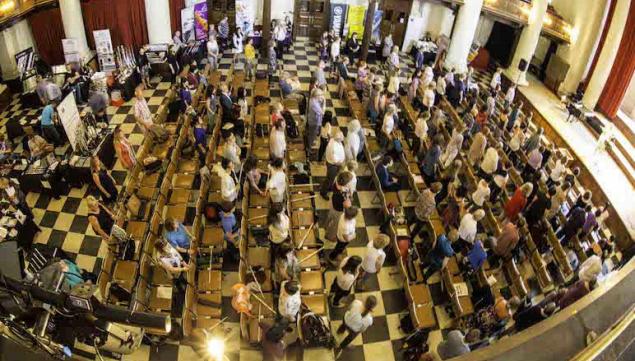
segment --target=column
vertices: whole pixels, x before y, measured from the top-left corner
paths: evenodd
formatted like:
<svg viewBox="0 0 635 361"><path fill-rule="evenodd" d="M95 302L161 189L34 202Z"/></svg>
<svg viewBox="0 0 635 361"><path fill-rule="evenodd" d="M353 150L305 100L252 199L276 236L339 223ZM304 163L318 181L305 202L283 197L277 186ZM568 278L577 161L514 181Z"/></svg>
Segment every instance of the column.
<svg viewBox="0 0 635 361"><path fill-rule="evenodd" d="M583 98L583 104L589 109L594 109L606 82L609 76L619 48L622 38L629 11L629 6L635 6L630 0L617 0L617 2L615 10L603 48L595 51L601 51L596 68L591 76L590 80Z"/></svg>
<svg viewBox="0 0 635 361"><path fill-rule="evenodd" d="M169 0L145 0L145 6L149 44L163 44L172 42L171 25L170 15Z"/></svg>
<svg viewBox="0 0 635 361"><path fill-rule="evenodd" d="M271 20L272 4L271 0L264 0L263 3L262 26L262 41L260 49L262 54L266 56L268 53L268 43L271 39Z"/></svg>
<svg viewBox="0 0 635 361"><path fill-rule="evenodd" d="M543 22L547 12L548 0L533 0L531 10L528 21L528 25L523 28L510 66L505 70L505 74L514 82L520 85L527 85L526 75L526 71L520 71L518 68L520 61L523 59L529 63L533 56L540 37L541 31L543 26Z"/></svg>
<svg viewBox="0 0 635 361"><path fill-rule="evenodd" d="M464 5L460 8L456 17L455 24L447 56L445 62L445 67L449 69L454 68L457 73L467 72L467 59L480 16L483 0L465 0Z"/></svg>
<svg viewBox="0 0 635 361"><path fill-rule="evenodd" d="M368 8L366 15L364 31L362 42L361 55L361 59L367 60L369 48L371 42L372 36L372 32L373 22L375 14L375 11L377 7L377 0L370 0Z"/></svg>
<svg viewBox="0 0 635 361"><path fill-rule="evenodd" d="M72 38L77 40L79 53L82 58L85 58L89 53L89 51L80 2L80 0L60 0L59 3L60 11L63 23L64 30L66 38Z"/></svg>

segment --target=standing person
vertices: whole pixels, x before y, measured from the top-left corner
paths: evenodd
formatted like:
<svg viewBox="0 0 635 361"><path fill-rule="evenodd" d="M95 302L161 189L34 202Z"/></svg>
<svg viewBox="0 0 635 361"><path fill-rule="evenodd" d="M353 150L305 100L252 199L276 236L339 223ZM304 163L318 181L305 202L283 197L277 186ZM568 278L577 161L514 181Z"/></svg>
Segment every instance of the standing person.
<svg viewBox="0 0 635 361"><path fill-rule="evenodd" d="M504 101L505 99L504 106L505 108L509 107L514 101L516 89L516 86L514 85L510 85L505 95Z"/></svg>
<svg viewBox="0 0 635 361"><path fill-rule="evenodd" d="M430 118L430 112L422 112L416 120L415 125L413 143L412 149L415 156L418 160L423 150L423 146L426 142L428 134L428 123L427 123Z"/></svg>
<svg viewBox="0 0 635 361"><path fill-rule="evenodd" d="M328 193L331 188L336 177L339 172L340 168L346 160L345 156L345 152L343 144L344 137L341 130L337 130L335 134L328 144L325 152L327 171L326 179L324 181L321 186L320 194L325 200L329 200Z"/></svg>
<svg viewBox="0 0 635 361"><path fill-rule="evenodd" d="M388 71L390 72L394 72L398 74L400 71L399 46L393 46L393 48L390 54L388 64Z"/></svg>
<svg viewBox="0 0 635 361"><path fill-rule="evenodd" d="M471 213L466 213L461 219L460 224L458 230L459 236L461 243L461 249L463 249L466 244L473 244L476 238L477 233L478 229L478 222L482 220L485 216L485 211L481 209L477 209Z"/></svg>
<svg viewBox="0 0 635 361"><path fill-rule="evenodd" d="M435 94L435 87L436 85L434 81L433 81L428 84L423 93L422 98L423 110L426 111L430 111L435 104L436 100L435 99L436 95Z"/></svg>
<svg viewBox="0 0 635 361"><path fill-rule="evenodd" d="M113 137L113 144L116 154L120 161L123 167L130 171L133 169L136 164L136 159L134 150L129 142L126 138L121 129L119 125L117 125L114 130Z"/></svg>
<svg viewBox="0 0 635 361"><path fill-rule="evenodd" d="M210 36L208 41L207 44L207 56L208 62L210 65L212 71L216 70L218 67L218 58L220 54L220 50L219 45L215 37Z"/></svg>
<svg viewBox="0 0 635 361"><path fill-rule="evenodd" d="M280 158L284 158L286 152L287 146L285 133L284 120L279 120L274 124L274 128L271 130L269 144L270 142L270 155L271 159Z"/></svg>
<svg viewBox="0 0 635 361"><path fill-rule="evenodd" d="M359 300L354 300L345 314L344 321L337 331L338 334L342 334L348 330L348 334L335 349L335 358L337 359L341 354L343 349L347 347L359 334L365 332L373 323L372 311L373 311L377 304L377 300L375 296L369 295L364 304Z"/></svg>
<svg viewBox="0 0 635 361"><path fill-rule="evenodd" d="M266 194L269 195L272 203L279 203L283 202L286 194L287 185L286 180L286 175L284 171L284 162L282 158L278 158L271 161L269 167L269 177L266 184Z"/></svg>
<svg viewBox="0 0 635 361"><path fill-rule="evenodd" d="M278 321L264 319L259 322L259 326L262 331L263 337L262 343L263 353L263 361L283 361L285 358L285 350L287 345L284 340L285 333L289 325L288 319L284 318Z"/></svg>
<svg viewBox="0 0 635 361"><path fill-rule="evenodd" d="M477 184L477 188L472 194L472 200L473 204L472 208L482 208L485 202L490 199L491 191L488 183L485 179L481 179Z"/></svg>
<svg viewBox="0 0 635 361"><path fill-rule="evenodd" d="M487 146L487 135L489 132L489 128L485 128L480 131L474 136L467 155L468 161L474 167L482 158L484 154L485 150Z"/></svg>
<svg viewBox="0 0 635 361"><path fill-rule="evenodd" d="M501 80L502 68L497 68L497 69L493 75L491 80L490 83L490 87L491 91L495 94L495 93L501 84Z"/></svg>
<svg viewBox="0 0 635 361"><path fill-rule="evenodd" d="M226 158L221 158L221 167L217 168L217 172L221 179L221 195L222 199L226 202L233 203L236 199L238 195L238 186L236 183L234 176L234 163L230 160Z"/></svg>
<svg viewBox="0 0 635 361"><path fill-rule="evenodd" d="M354 31L351 36L347 42L346 47L349 58L351 64L355 63L355 59L359 56L359 53L361 48L360 44L358 40L358 34Z"/></svg>
<svg viewBox="0 0 635 361"><path fill-rule="evenodd" d="M526 181L521 187L517 188L513 195L507 202L504 207L504 212L503 214L504 218L512 222L515 222L519 215L524 209L527 203L527 197L532 193L533 189L533 184Z"/></svg>
<svg viewBox="0 0 635 361"><path fill-rule="evenodd" d="M52 100L43 108L41 116L41 126L42 134L47 141L54 144L55 146L59 146L63 144L61 137L56 129L57 115L55 111L55 107L57 104L57 100Z"/></svg>
<svg viewBox="0 0 635 361"><path fill-rule="evenodd" d="M357 160L360 154L361 150L361 140L359 134L359 130L361 129L361 125L357 119L352 119L347 126L347 134L345 142L345 152L347 161Z"/></svg>
<svg viewBox="0 0 635 361"><path fill-rule="evenodd" d="M316 88L312 90L308 106L306 133L306 148L310 153L314 142L317 137L322 124L325 111L326 102L325 100L323 90Z"/></svg>
<svg viewBox="0 0 635 361"><path fill-rule="evenodd" d="M393 48L394 44L391 33L389 33L384 39L382 50L382 61L385 62L388 58L390 55L391 51Z"/></svg>
<svg viewBox="0 0 635 361"><path fill-rule="evenodd" d="M455 128L452 135L450 140L444 152L440 157L440 161L444 169L450 166L450 165L454 160L462 148L463 140L463 135L460 128Z"/></svg>
<svg viewBox="0 0 635 361"><path fill-rule="evenodd" d="M338 62L340 57L341 49L341 40L339 36L336 36L333 41L330 48L331 69L331 73L334 74L339 71L339 64Z"/></svg>
<svg viewBox="0 0 635 361"><path fill-rule="evenodd" d="M438 136L434 138L433 143L429 150L425 154L422 164L422 171L424 179L427 184L433 184L436 180L436 173L440 156L441 156L441 150L440 143L443 136Z"/></svg>
<svg viewBox="0 0 635 361"><path fill-rule="evenodd" d="M244 48L244 54L246 62L246 73L248 81L252 80L254 66L257 65L256 58L256 53L255 49L253 45L253 38L248 38L247 43Z"/></svg>
<svg viewBox="0 0 635 361"><path fill-rule="evenodd" d="M218 32L217 32L214 24L209 24L208 35L209 38L215 38L215 40L218 36Z"/></svg>
<svg viewBox="0 0 635 361"><path fill-rule="evenodd" d="M442 190L443 186L440 182L431 183L431 186L420 192L414 209L415 217L413 217L410 223L415 223L414 227L411 233L411 236L413 240L418 236L423 236L424 227L425 223L429 221L430 218L436 209L436 195Z"/></svg>
<svg viewBox="0 0 635 361"><path fill-rule="evenodd" d="M241 57L243 56L244 46L244 35L242 31L241 27L237 27L232 37L233 49L233 65L235 66L237 62L241 62L242 61Z"/></svg>
<svg viewBox="0 0 635 361"><path fill-rule="evenodd" d="M341 215L337 224L337 243L335 247L328 257L329 261L333 264L336 264L338 256L342 254L350 242L356 238L356 217L359 212L358 207L351 207L345 208L343 214Z"/></svg>
<svg viewBox="0 0 635 361"><path fill-rule="evenodd" d="M230 30L227 16L224 16L222 20L219 22L218 27L218 34L221 41L221 45L224 50L227 46L228 41L229 37L229 32Z"/></svg>
<svg viewBox="0 0 635 361"><path fill-rule="evenodd" d="M407 95L408 99L411 103L417 95L417 90L419 87L421 79L422 74L422 70L415 70L411 77Z"/></svg>
<svg viewBox="0 0 635 361"><path fill-rule="evenodd" d="M359 275L360 267L362 260L360 256L351 256L345 258L342 260L338 269L336 278L334 279L330 289L329 296L332 306L336 308L345 307L340 302L342 298L349 295L356 280Z"/></svg>
<svg viewBox="0 0 635 361"><path fill-rule="evenodd" d="M284 45L287 35L285 24L281 21L277 21L274 30L273 34L276 42L277 47L276 51L277 55L277 59L282 60L284 52Z"/></svg>
<svg viewBox="0 0 635 361"><path fill-rule="evenodd" d="M270 208L267 217L267 221L269 233L269 238L272 244L272 250L276 255L277 251L277 248L283 243L289 240L290 221L282 203L274 203Z"/></svg>
<svg viewBox="0 0 635 361"><path fill-rule="evenodd" d="M269 73L270 81L271 81L273 76L276 74L278 62L277 53L276 54L275 44L273 40L268 41L268 49L269 69Z"/></svg>
<svg viewBox="0 0 635 361"><path fill-rule="evenodd" d="M302 286L296 281L292 280L290 281L282 281L281 286L278 307L278 311L282 317L286 318L291 322L295 322L302 303L300 290Z"/></svg>
<svg viewBox="0 0 635 361"><path fill-rule="evenodd" d="M385 234L378 234L375 238L368 243L362 263L361 268L361 274L357 286L357 290L364 291L364 284L368 277L379 273L386 259L386 254L383 249L390 243L390 237Z"/></svg>
<svg viewBox="0 0 635 361"><path fill-rule="evenodd" d="M216 86L210 83L207 90L207 94L206 107L208 119L207 129L207 133L212 134L215 127L215 124L218 108L219 103Z"/></svg>
<svg viewBox="0 0 635 361"><path fill-rule="evenodd" d="M327 145L331 137L332 131L332 125L333 117L331 112L327 111L324 115L321 128L320 129L320 144L318 152L318 162L322 162Z"/></svg>
<svg viewBox="0 0 635 361"><path fill-rule="evenodd" d="M325 61L323 60L319 60L316 71L315 72L313 78L314 83L315 87L324 90L327 84L326 76L324 71L325 65Z"/></svg>
<svg viewBox="0 0 635 361"><path fill-rule="evenodd" d="M97 188L100 193L102 200L107 204L111 204L116 200L118 193L115 180L102 166L100 159L96 156L91 156L91 169L92 179L94 184Z"/></svg>
<svg viewBox="0 0 635 361"><path fill-rule="evenodd" d="M135 91L135 96L134 113L137 123L139 123L146 133L154 124L152 118L152 114L149 108L146 100L143 94L143 86L138 86Z"/></svg>
<svg viewBox="0 0 635 361"><path fill-rule="evenodd" d="M479 172L481 177L486 179L489 181L493 176L496 170L498 169L499 157L497 149L492 146L490 146L486 151L484 156L480 164L480 168Z"/></svg>

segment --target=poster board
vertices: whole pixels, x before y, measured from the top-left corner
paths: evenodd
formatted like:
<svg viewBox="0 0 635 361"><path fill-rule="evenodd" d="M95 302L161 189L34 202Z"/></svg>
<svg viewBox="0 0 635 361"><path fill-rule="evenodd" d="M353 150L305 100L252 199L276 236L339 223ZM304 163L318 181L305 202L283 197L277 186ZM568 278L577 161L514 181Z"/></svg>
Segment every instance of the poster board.
<svg viewBox="0 0 635 361"><path fill-rule="evenodd" d="M196 40L203 40L207 38L208 32L208 13L207 2L202 2L204 3L199 3L194 5L194 20L195 32Z"/></svg>
<svg viewBox="0 0 635 361"><path fill-rule="evenodd" d="M364 23L366 11L367 6L363 5L349 5L346 22L346 28L347 30L345 34L349 38L353 33L357 33L360 40L363 35L364 29Z"/></svg>
<svg viewBox="0 0 635 361"><path fill-rule="evenodd" d="M372 28L371 43L381 43L381 24L383 16L383 10L376 9L374 13L373 23Z"/></svg>
<svg viewBox="0 0 635 361"><path fill-rule="evenodd" d="M109 73L116 70L115 56L110 33L109 29L102 30L97 30L93 31L94 40L99 62L100 68L103 72Z"/></svg>
<svg viewBox="0 0 635 361"><path fill-rule="evenodd" d="M254 32L255 16L254 16L256 12L255 8L256 2L252 0L236 0L235 2L236 16L236 25L241 27L245 35L250 36Z"/></svg>
<svg viewBox="0 0 635 361"><path fill-rule="evenodd" d="M79 51L79 44L76 38L69 38L67 39L62 39L62 45L64 54L65 64L74 63L80 63L81 57Z"/></svg>
<svg viewBox="0 0 635 361"><path fill-rule="evenodd" d="M340 3L331 3L330 6L329 29L333 31L336 35L341 37L343 33L345 22L346 24L346 18L348 5Z"/></svg>
<svg viewBox="0 0 635 361"><path fill-rule="evenodd" d="M81 118L75 100L73 92L67 95L57 107L58 115L66 133L68 139L74 151L76 151L78 138L80 138L81 126Z"/></svg>
<svg viewBox="0 0 635 361"><path fill-rule="evenodd" d="M182 38L185 43L192 42L190 41L195 41L196 38L194 22L194 7L189 7L181 10L181 14Z"/></svg>

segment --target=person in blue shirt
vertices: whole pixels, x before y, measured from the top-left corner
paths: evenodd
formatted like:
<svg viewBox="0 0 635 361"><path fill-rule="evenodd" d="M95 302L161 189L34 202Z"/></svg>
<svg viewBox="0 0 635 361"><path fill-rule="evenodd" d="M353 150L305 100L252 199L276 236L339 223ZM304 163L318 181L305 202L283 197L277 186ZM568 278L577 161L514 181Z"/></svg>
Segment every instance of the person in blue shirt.
<svg viewBox="0 0 635 361"><path fill-rule="evenodd" d="M189 262L189 256L193 251L190 247L191 239L193 238L187 230L182 223L179 222L172 218L167 218L164 223L165 233L164 237L182 256L185 262Z"/></svg>
<svg viewBox="0 0 635 361"><path fill-rule="evenodd" d="M183 112L186 108L192 104L192 97L191 92L189 88L189 85L186 79L182 79L181 82L181 86L179 91L179 95L181 99L182 105Z"/></svg>
<svg viewBox="0 0 635 361"><path fill-rule="evenodd" d="M447 236L444 234L439 235L433 245L431 250L428 253L422 262L421 267L424 271L424 279L428 279L433 274L446 266L449 260L455 253L454 249L452 247L452 243L459 239L458 231L456 229L452 229Z"/></svg>
<svg viewBox="0 0 635 361"><path fill-rule="evenodd" d="M392 158L389 156L384 156L380 162L377 165L375 170L380 182L383 191L399 191L399 186L398 179L390 174L388 167L392 166L393 162Z"/></svg>
<svg viewBox="0 0 635 361"><path fill-rule="evenodd" d="M64 273L65 277L64 281L71 289L78 284L83 283L84 281L81 270L76 264L69 260L63 260L62 268L61 268Z"/></svg>
<svg viewBox="0 0 635 361"><path fill-rule="evenodd" d="M480 240L476 240L471 248L468 252L467 257L468 262L474 272L478 271L482 266L487 259L487 254Z"/></svg>
<svg viewBox="0 0 635 361"><path fill-rule="evenodd" d="M427 185L436 182L436 171L440 156L442 152L439 144L441 143L442 136L439 135L433 139L433 143L429 150L425 154L422 164L422 174Z"/></svg>
<svg viewBox="0 0 635 361"><path fill-rule="evenodd" d="M202 115L198 115L196 123L193 129L193 133L195 148L198 153L199 158L199 162L204 166L207 152L207 144L206 140L207 132L207 126L204 119Z"/></svg>
<svg viewBox="0 0 635 361"><path fill-rule="evenodd" d="M523 104L523 101L518 101L520 102L516 103L511 112L509 116L508 121L506 125L506 130L511 131L520 115Z"/></svg>
<svg viewBox="0 0 635 361"><path fill-rule="evenodd" d="M235 206L233 202L223 202L221 207L222 211L220 212L221 218L221 224L224 234L224 240L227 241L227 249L229 257L238 262L240 256L238 247L240 240L240 227L235 212Z"/></svg>
<svg viewBox="0 0 635 361"><path fill-rule="evenodd" d="M41 119L41 125L42 133L45 139L50 142L57 146L62 145L62 141L60 136L55 126L55 118L56 116L55 111L56 101L52 101L44 107L42 112Z"/></svg>

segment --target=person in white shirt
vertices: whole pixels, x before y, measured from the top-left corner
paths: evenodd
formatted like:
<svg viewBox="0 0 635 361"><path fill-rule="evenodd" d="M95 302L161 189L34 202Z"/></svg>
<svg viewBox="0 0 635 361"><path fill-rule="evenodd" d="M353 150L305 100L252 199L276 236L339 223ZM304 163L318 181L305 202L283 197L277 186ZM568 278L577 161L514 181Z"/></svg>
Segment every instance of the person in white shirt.
<svg viewBox="0 0 635 361"><path fill-rule="evenodd" d="M580 265L578 273L579 279L588 282L597 278L602 271L602 260L598 255L593 255L588 258Z"/></svg>
<svg viewBox="0 0 635 361"><path fill-rule="evenodd" d="M345 314L344 321L337 331L338 334L343 334L346 330L349 333L335 349L335 358L337 359L341 354L343 349L349 345L359 334L365 332L373 323L372 311L377 306L377 300L375 296L369 295L364 304L359 300L354 300Z"/></svg>
<svg viewBox="0 0 635 361"><path fill-rule="evenodd" d="M399 91L400 87L400 83L399 72L397 71L390 71L389 73L387 91L391 94L397 96L398 96Z"/></svg>
<svg viewBox="0 0 635 361"><path fill-rule="evenodd" d="M361 125L357 119L352 119L347 126L348 130L345 142L345 148L346 160L349 161L356 160L361 152L361 141L359 135L359 130L361 129Z"/></svg>
<svg viewBox="0 0 635 361"><path fill-rule="evenodd" d="M446 82L444 78L444 77L439 76L436 82L436 93L439 98L442 98L444 95L445 97L446 89Z"/></svg>
<svg viewBox="0 0 635 361"><path fill-rule="evenodd" d="M352 160L346 163L345 171L349 173L351 175L351 179L341 188L343 189L350 194L354 194L356 192L357 184L357 179L356 172L358 168L358 164L356 160Z"/></svg>
<svg viewBox="0 0 635 361"><path fill-rule="evenodd" d="M421 81L421 85L420 85L422 89L426 89L428 85L429 84L433 82L434 78L434 73L432 67L428 66L427 65L424 69L423 75Z"/></svg>
<svg viewBox="0 0 635 361"><path fill-rule="evenodd" d="M506 108L513 103L515 96L516 87L513 85L511 85L508 89L505 96L505 108Z"/></svg>
<svg viewBox="0 0 635 361"><path fill-rule="evenodd" d="M547 185L549 185L560 181L565 173L566 171L565 160L561 152L557 152L556 155L556 160L550 174L550 183L549 181Z"/></svg>
<svg viewBox="0 0 635 361"><path fill-rule="evenodd" d="M267 217L267 221L270 241L275 245L279 245L284 242L289 238L290 221L288 216L286 213L282 203L273 203L270 208Z"/></svg>
<svg viewBox="0 0 635 361"><path fill-rule="evenodd" d="M242 61L242 59L244 51L244 43L243 45L244 40L244 36L241 28L237 27L232 37L233 47L233 55L234 53L233 62L234 66L238 61Z"/></svg>
<svg viewBox="0 0 635 361"><path fill-rule="evenodd" d="M452 136L444 152L440 157L440 161L442 164L444 169L450 166L458 154L462 147L463 142L464 138L462 132L462 130L457 128L458 129L454 129Z"/></svg>
<svg viewBox="0 0 635 361"><path fill-rule="evenodd" d="M384 39L384 41L382 49L382 60L385 61L389 58L392 49L394 45L394 43L392 38L392 34L389 33Z"/></svg>
<svg viewBox="0 0 635 361"><path fill-rule="evenodd" d="M389 57L389 61L388 68L390 72L394 72L398 73L400 70L399 48L399 47L394 45L391 53Z"/></svg>
<svg viewBox="0 0 635 361"><path fill-rule="evenodd" d="M272 159L279 158L284 159L287 146L285 132L284 121L280 120L277 120L270 134L270 156Z"/></svg>
<svg viewBox="0 0 635 361"><path fill-rule="evenodd" d="M462 241L473 245L477 232L477 226L479 221L485 217L485 211L481 209L478 209L472 213L466 213L461 220L460 225L458 230L460 239Z"/></svg>
<svg viewBox="0 0 635 361"><path fill-rule="evenodd" d="M279 203L283 202L286 194L286 186L287 188L286 176L284 172L284 163L281 158L277 158L272 160L269 166L269 177L266 184L266 192L270 197L272 203Z"/></svg>
<svg viewBox="0 0 635 361"><path fill-rule="evenodd" d="M386 256L384 249L390 242L390 237L385 234L378 234L374 239L367 244L366 252L362 262L360 279L357 284L357 290L364 291L364 285L369 276L379 273L384 263Z"/></svg>
<svg viewBox="0 0 635 361"><path fill-rule="evenodd" d="M434 90L436 86L435 82L434 81L429 83L424 92L422 97L422 101L423 105L427 108L424 110L428 110L430 109L434 106L435 102L435 92Z"/></svg>
<svg viewBox="0 0 635 361"><path fill-rule="evenodd" d="M337 71L337 65L336 67L341 50L341 40L339 36L336 36L333 41L330 48L331 66L332 71L331 71L334 75Z"/></svg>
<svg viewBox="0 0 635 361"><path fill-rule="evenodd" d="M234 163L228 159L222 157L221 164L221 169L216 169L218 174L221 178L221 194L223 201L233 203L236 199L238 195L238 187L234 178Z"/></svg>
<svg viewBox="0 0 635 361"><path fill-rule="evenodd" d="M350 294L352 288L359 274L362 261L361 257L357 256L351 256L345 258L342 260L338 269L337 274L330 288L329 297L331 300L331 304L336 308L340 308L344 306L340 304L340 300L344 297Z"/></svg>
<svg viewBox="0 0 635 361"><path fill-rule="evenodd" d="M415 131L414 129L415 136L413 140L413 153L415 156L419 156L423 148L422 145L426 142L428 135L428 123L427 123L430 118L430 112L421 112L415 123Z"/></svg>
<svg viewBox="0 0 635 361"><path fill-rule="evenodd" d="M284 43L286 39L286 30L285 26L282 21L278 21L274 29L274 33L273 33L276 43L277 48L276 50L276 54L278 59L282 59L283 54L284 50Z"/></svg>
<svg viewBox="0 0 635 361"><path fill-rule="evenodd" d="M222 157L229 160L233 163L235 169L240 168L241 164L240 156L241 150L236 141L235 135L232 133L230 133L222 147Z"/></svg>
<svg viewBox="0 0 635 361"><path fill-rule="evenodd" d="M218 57L220 52L220 48L218 46L218 42L217 42L215 37L210 36L209 40L207 43L207 61L212 69L212 70L216 70L218 67Z"/></svg>
<svg viewBox="0 0 635 361"><path fill-rule="evenodd" d="M278 305L278 310L281 316L285 318L291 322L295 322L298 314L300 310L302 302L301 298L300 287L301 287L297 281L285 281L281 283L281 287Z"/></svg>
<svg viewBox="0 0 635 361"><path fill-rule="evenodd" d="M495 73L494 73L490 82L490 86L491 90L495 92L500 84L501 84L501 79L502 69L500 68L498 68Z"/></svg>
<svg viewBox="0 0 635 361"><path fill-rule="evenodd" d="M477 208L483 207L484 202L490 198L490 194L491 192L488 183L485 179L481 179L477 185L477 189L472 193L472 200L474 204Z"/></svg>
<svg viewBox="0 0 635 361"><path fill-rule="evenodd" d="M481 160L480 168L487 176L491 176L495 172L498 167L499 157L497 150L493 147L489 147L486 151L482 161Z"/></svg>
<svg viewBox="0 0 635 361"><path fill-rule="evenodd" d="M328 194L342 165L346 159L345 150L343 144L344 137L341 130L336 130L336 131L332 138L330 139L325 152L327 171L326 178L321 185L320 194L323 198L327 200L329 199Z"/></svg>
<svg viewBox="0 0 635 361"><path fill-rule="evenodd" d="M390 104L388 107L384 116L382 127L382 137L380 138L381 146L386 147L389 141L392 140L392 133L394 129L395 123L394 117L397 113L397 109L394 104Z"/></svg>
<svg viewBox="0 0 635 361"><path fill-rule="evenodd" d="M337 243L335 247L328 256L329 261L333 263L337 262L337 258L342 254L350 242L356 238L356 217L359 213L359 209L353 206L344 209L344 211L341 215L337 224Z"/></svg>
<svg viewBox="0 0 635 361"><path fill-rule="evenodd" d="M177 30L174 34L172 40L173 40L173 44L177 47L184 45L184 44L181 37L181 32Z"/></svg>

